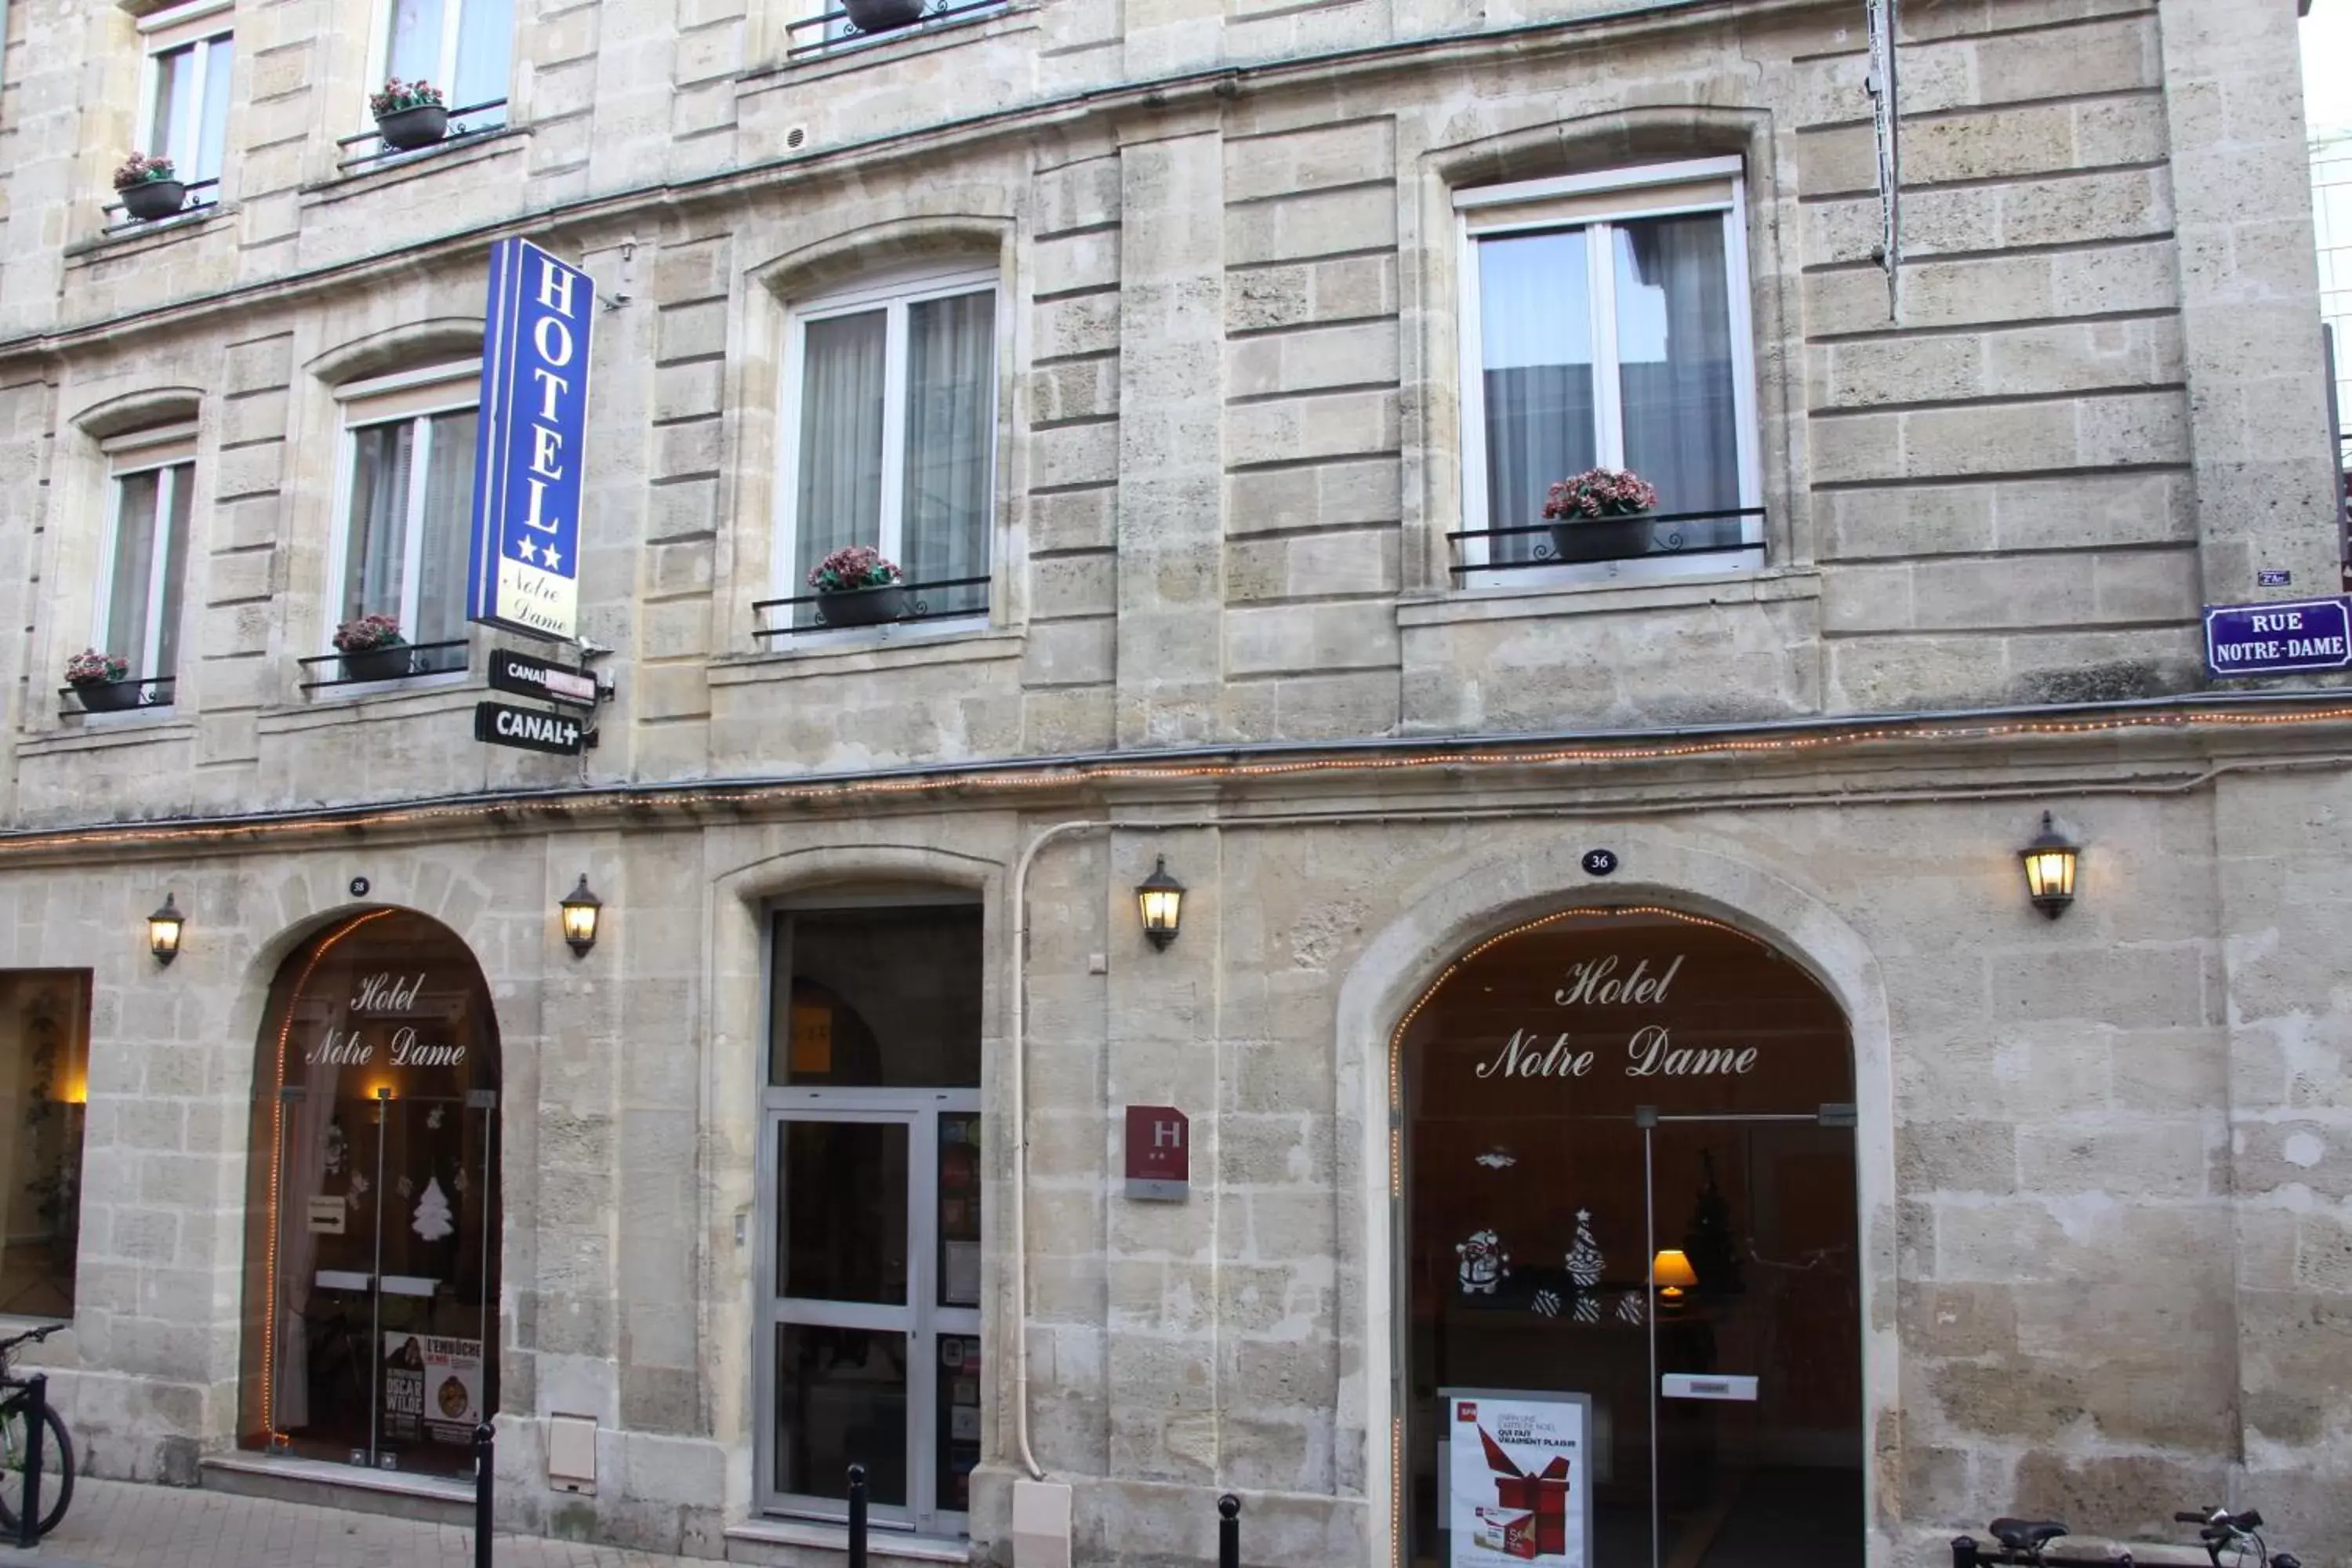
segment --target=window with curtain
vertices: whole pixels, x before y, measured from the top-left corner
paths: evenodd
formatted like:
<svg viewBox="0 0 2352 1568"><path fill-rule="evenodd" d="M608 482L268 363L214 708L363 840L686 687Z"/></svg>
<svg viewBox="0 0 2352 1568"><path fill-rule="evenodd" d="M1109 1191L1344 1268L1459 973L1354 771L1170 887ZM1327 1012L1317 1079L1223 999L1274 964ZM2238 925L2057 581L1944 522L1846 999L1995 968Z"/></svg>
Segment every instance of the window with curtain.
<svg viewBox="0 0 2352 1568"><path fill-rule="evenodd" d="M175 677L193 490L194 431L192 426L178 426L119 437L110 445L111 505L105 538L92 645L125 661L135 680L164 682ZM171 701L169 687L152 692L152 701Z"/></svg>
<svg viewBox="0 0 2352 1568"><path fill-rule="evenodd" d="M388 17L382 77L430 82L441 88L451 111L468 110L467 124L474 130L503 122L512 58L513 32L512 0L387 0Z"/></svg>
<svg viewBox="0 0 2352 1568"><path fill-rule="evenodd" d="M467 636L466 602L478 419L476 368L467 365L420 376L385 377L394 388L345 388L346 487L334 577L332 626L369 616L390 616L406 642L416 648L415 673L463 668L467 663L465 647L435 648L427 645L463 642Z"/></svg>
<svg viewBox="0 0 2352 1568"><path fill-rule="evenodd" d="M1748 317L1738 160L1707 161L1457 193L1465 230L1463 353L1464 531L1458 561L1473 583L1506 582L1500 569L1575 562L1585 574L1617 575L1632 562L1718 571L1759 561L1762 544L1752 406L1752 351ZM1649 519L1591 534L1553 528L1542 513L1551 485L1592 468L1629 470L1656 488Z"/></svg>
<svg viewBox="0 0 2352 1568"><path fill-rule="evenodd" d="M793 313L787 390L784 552L787 596L807 595L806 574L832 551L851 544L871 545L898 565L921 614L931 618L986 613L995 426L995 280L991 275L962 275L805 306ZM803 605L797 624L814 625L813 607Z"/></svg>
<svg viewBox="0 0 2352 1568"><path fill-rule="evenodd" d="M213 200L212 188L223 173L234 59L228 7L200 0L151 16L141 23L147 60L147 89L142 110L141 148L149 155L171 158L177 177L192 186L192 205Z"/></svg>

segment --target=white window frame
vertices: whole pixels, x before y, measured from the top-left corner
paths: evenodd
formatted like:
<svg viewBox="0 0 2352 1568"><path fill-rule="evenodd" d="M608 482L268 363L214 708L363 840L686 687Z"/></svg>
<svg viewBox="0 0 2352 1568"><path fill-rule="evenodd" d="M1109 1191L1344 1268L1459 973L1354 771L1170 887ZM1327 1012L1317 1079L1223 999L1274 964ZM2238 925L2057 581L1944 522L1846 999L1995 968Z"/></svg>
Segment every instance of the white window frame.
<svg viewBox="0 0 2352 1568"><path fill-rule="evenodd" d="M402 595L396 614L404 637L417 626L423 565L425 484L431 456L431 416L478 409L480 363L477 360L436 365L344 384L334 391L341 408L337 479L323 602L329 609L320 629L320 653L331 655L341 608L351 547L352 490L356 479L356 433L364 427L411 420L421 421L412 447L407 512L404 524ZM409 676L408 682L465 678L465 669Z"/></svg>
<svg viewBox="0 0 2352 1568"><path fill-rule="evenodd" d="M131 432L102 441L100 448L109 458L108 495L93 598L91 646L103 649L110 637L114 609L112 589L123 502L122 481L148 472L160 472L147 594L146 638L132 661L131 678L144 681L163 679L157 671L165 621L163 597L173 538L173 518L183 466L190 468L184 481L192 485L198 427L189 421ZM149 713L172 704L167 698L141 710ZM179 670L173 670L174 694Z"/></svg>
<svg viewBox="0 0 2352 1568"><path fill-rule="evenodd" d="M429 79L447 93L454 96L466 5L500 3L507 8L509 35L513 33L516 19L513 0L446 0L436 71ZM387 79L394 8L390 3L378 7L370 47L369 85L371 92ZM515 60L510 43L507 80L498 97L507 106L497 111L503 124L511 107ZM452 101L446 105L453 114L473 106Z"/></svg>
<svg viewBox="0 0 2352 1568"><path fill-rule="evenodd" d="M1463 530L1493 528L1487 492L1479 243L1489 237L1595 226L1642 218L1719 212L1726 225L1725 251L1740 508L1752 512L1762 505L1743 159L1734 156L1685 161L1461 190L1453 195L1458 228L1459 307L1457 317ZM1765 519L1751 514L1742 519L1742 551L1691 555L1654 554L1628 560L1486 572L1488 539L1462 540L1463 588L1544 587L1587 583L1611 584L1761 570ZM1614 257L1597 245L1589 250L1588 286L1594 366L1595 464L1601 467L1623 467L1623 434L1617 358Z"/></svg>
<svg viewBox="0 0 2352 1568"><path fill-rule="evenodd" d="M796 597L812 592L794 570L798 555L798 476L806 326L811 322L883 309L886 315L882 489L876 549L892 562L902 560L908 314L914 304L985 291L991 295L992 332L986 425L991 434L983 533L983 572L992 579L998 563L997 497L1003 436L999 427L1004 302L1000 271L994 268L964 268L945 271L934 268L905 271L864 279L856 286L796 301L788 308L782 390L773 579L778 597ZM789 640L803 646L848 639L870 640L877 632L886 637L911 637L967 630L987 623L992 610L985 605L970 614L898 626L803 633ZM987 596L992 606L995 598L992 580Z"/></svg>
<svg viewBox="0 0 2352 1568"><path fill-rule="evenodd" d="M195 157L202 145L204 128L201 121L218 45L233 44L234 0L194 0L142 18L136 25L142 40L142 87L133 145L142 150L152 144L162 56L193 45L195 51L189 92L181 122L168 129L163 143L179 176L191 184L197 183ZM225 182L227 156L226 115L233 103L224 99L223 169L204 178Z"/></svg>

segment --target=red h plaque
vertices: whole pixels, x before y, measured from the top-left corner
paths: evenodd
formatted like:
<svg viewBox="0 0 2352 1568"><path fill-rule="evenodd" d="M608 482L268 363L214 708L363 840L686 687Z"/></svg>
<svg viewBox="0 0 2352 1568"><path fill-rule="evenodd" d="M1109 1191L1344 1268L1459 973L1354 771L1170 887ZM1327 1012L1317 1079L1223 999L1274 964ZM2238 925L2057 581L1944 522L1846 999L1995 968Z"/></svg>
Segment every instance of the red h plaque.
<svg viewBox="0 0 2352 1568"><path fill-rule="evenodd" d="M1189 1191L1189 1122L1183 1112L1171 1107L1130 1106L1126 1109L1126 1195L1131 1199L1152 1201L1184 1201Z"/></svg>

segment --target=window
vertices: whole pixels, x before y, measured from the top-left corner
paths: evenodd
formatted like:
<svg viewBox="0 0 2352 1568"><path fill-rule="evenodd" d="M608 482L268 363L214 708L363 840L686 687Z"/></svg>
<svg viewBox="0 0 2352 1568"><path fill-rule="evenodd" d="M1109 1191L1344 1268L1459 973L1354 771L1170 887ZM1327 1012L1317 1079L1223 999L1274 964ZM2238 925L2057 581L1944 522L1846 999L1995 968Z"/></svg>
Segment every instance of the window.
<svg viewBox="0 0 2352 1568"><path fill-rule="evenodd" d="M802 306L792 316L786 376L783 561L789 595L807 595L806 574L832 551L853 543L873 546L900 566L909 594L908 616L925 619L984 613L987 604L995 421L995 279L983 273L931 278ZM801 605L798 625L814 625L814 605Z"/></svg>
<svg viewBox="0 0 2352 1568"><path fill-rule="evenodd" d="M131 679L155 685L151 701L170 701L170 684L175 677L178 633L185 571L194 470L194 426L183 425L116 437L106 444L111 470L112 503L105 535L93 629L92 645L127 662Z"/></svg>
<svg viewBox="0 0 2352 1568"><path fill-rule="evenodd" d="M1462 570L1590 563L1584 575L1615 575L1632 560L1672 569L1721 570L1757 558L1762 541L1757 468L1742 195L1738 159L1721 159L1460 192L1454 200L1464 222L1462 377L1464 505ZM1630 469L1656 487L1659 500L1648 518L1598 527L1574 521L1549 528L1542 511L1552 483L1593 467Z"/></svg>
<svg viewBox="0 0 2352 1568"><path fill-rule="evenodd" d="M384 39L384 68L376 77L426 81L442 87L451 111L473 110L468 122L476 128L500 121L502 114L479 111L503 109L508 95L513 37L511 0L390 0L388 26Z"/></svg>
<svg viewBox="0 0 2352 1568"><path fill-rule="evenodd" d="M0 1315L68 1318L73 1313L78 1244L91 987L89 971L28 970L0 973L0 1163L7 1173L0 1191L0 1220L5 1220L5 1247L0 1247Z"/></svg>
<svg viewBox="0 0 2352 1568"><path fill-rule="evenodd" d="M478 365L462 364L391 376L341 388L347 433L340 530L331 563L332 625L373 615L390 616L416 656L407 674L461 668L465 666L466 601L476 439Z"/></svg>
<svg viewBox="0 0 2352 1568"><path fill-rule="evenodd" d="M199 0L153 15L139 23L147 54L147 88L142 102L138 143L148 155L171 158L177 176L191 187L191 205L209 201L222 174L234 59L230 6L216 0Z"/></svg>

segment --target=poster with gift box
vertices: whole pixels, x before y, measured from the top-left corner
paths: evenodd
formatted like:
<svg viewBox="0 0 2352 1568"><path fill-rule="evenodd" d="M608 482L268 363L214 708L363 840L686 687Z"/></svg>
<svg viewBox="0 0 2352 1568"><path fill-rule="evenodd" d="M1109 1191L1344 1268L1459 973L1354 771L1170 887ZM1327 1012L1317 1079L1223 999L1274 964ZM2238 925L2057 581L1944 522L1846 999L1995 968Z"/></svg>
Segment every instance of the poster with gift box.
<svg viewBox="0 0 2352 1568"><path fill-rule="evenodd" d="M1491 1568L1529 1561L1554 1568L1588 1568L1591 1557L1591 1400L1586 1394L1527 1391L1444 1390L1450 1457L1446 1516L1451 1544L1449 1568Z"/></svg>

